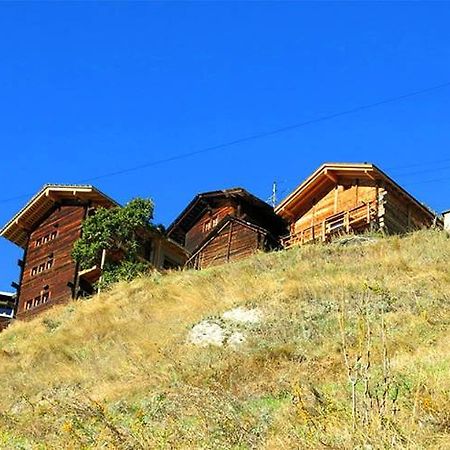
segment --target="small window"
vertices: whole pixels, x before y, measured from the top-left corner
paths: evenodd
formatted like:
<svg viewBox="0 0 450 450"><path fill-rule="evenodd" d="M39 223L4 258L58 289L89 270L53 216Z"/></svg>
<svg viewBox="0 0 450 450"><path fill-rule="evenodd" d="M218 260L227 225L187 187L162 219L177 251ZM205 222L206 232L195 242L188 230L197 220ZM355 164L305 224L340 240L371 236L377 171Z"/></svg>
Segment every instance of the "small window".
<svg viewBox="0 0 450 450"><path fill-rule="evenodd" d="M202 228L203 232L207 232L214 228L218 224L219 220L218 216L216 216L204 222Z"/></svg>
<svg viewBox="0 0 450 450"><path fill-rule="evenodd" d="M46 234L46 235L39 238L35 241L35 246L37 247L42 245L50 241L54 240L57 236L57 230L54 230L53 232ZM57 227L57 223L53 226Z"/></svg>
<svg viewBox="0 0 450 450"><path fill-rule="evenodd" d="M50 292L48 291L44 291L46 292L42 292L38 297L37 295L34 299L28 300L25 304L25 310L29 310L33 308L37 307L42 304L44 304L48 302L50 297Z"/></svg>
<svg viewBox="0 0 450 450"><path fill-rule="evenodd" d="M48 270L52 268L54 262L53 253L48 256L48 260L47 261L36 266L31 269L31 276L34 276L46 270Z"/></svg>

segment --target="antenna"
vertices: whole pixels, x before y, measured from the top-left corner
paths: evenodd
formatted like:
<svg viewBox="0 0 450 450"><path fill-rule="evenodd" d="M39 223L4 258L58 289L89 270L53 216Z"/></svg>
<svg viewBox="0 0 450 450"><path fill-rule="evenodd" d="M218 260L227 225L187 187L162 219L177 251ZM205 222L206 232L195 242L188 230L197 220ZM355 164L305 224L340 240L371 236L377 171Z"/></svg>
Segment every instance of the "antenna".
<svg viewBox="0 0 450 450"><path fill-rule="evenodd" d="M272 189L271 202L273 207L275 207L277 199L276 197L277 193L277 183L275 180L272 185Z"/></svg>

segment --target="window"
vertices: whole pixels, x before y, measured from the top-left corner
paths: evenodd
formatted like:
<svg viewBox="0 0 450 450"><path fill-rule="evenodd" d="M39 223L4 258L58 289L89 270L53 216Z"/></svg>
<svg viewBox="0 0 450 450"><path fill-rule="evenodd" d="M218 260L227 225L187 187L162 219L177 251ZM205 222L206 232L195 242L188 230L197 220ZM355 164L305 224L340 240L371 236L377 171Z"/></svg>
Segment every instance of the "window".
<svg viewBox="0 0 450 450"><path fill-rule="evenodd" d="M53 253L49 255L47 261L42 263L37 266L33 267L31 270L31 276L34 276L41 273L46 270L48 270L52 268L54 262Z"/></svg>
<svg viewBox="0 0 450 450"><path fill-rule="evenodd" d="M33 299L26 301L24 309L27 311L39 306L48 302L50 298L50 292L48 291L48 287L46 286L39 296L37 296Z"/></svg>
<svg viewBox="0 0 450 450"><path fill-rule="evenodd" d="M219 218L218 216L214 216L216 217L211 218L203 223L202 231L205 232L207 232L214 228L218 224L219 220Z"/></svg>
<svg viewBox="0 0 450 450"><path fill-rule="evenodd" d="M47 303L49 299L49 292L44 292L41 297L41 302L43 303Z"/></svg>
<svg viewBox="0 0 450 450"><path fill-rule="evenodd" d="M56 239L58 232L57 234L57 230L55 230L39 238L35 241L35 246L38 247L42 245L55 239ZM57 223L53 226L57 227Z"/></svg>

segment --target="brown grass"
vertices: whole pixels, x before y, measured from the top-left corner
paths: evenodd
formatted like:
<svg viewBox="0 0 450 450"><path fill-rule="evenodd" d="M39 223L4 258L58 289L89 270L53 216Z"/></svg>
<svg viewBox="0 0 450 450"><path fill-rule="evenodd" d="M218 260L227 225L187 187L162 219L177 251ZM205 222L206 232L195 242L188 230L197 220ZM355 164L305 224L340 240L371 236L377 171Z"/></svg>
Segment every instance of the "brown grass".
<svg viewBox="0 0 450 450"><path fill-rule="evenodd" d="M337 244L310 246L277 253L258 255L245 261L202 271L175 272L120 284L98 297L57 308L29 323L16 323L0 336L0 375L3 387L0 402L0 448L48 449L108 449L154 448L243 449L252 448L415 449L450 448L450 269L450 240L445 232L418 232L404 238L390 237L369 245L344 247ZM219 317L222 312L236 306L255 306L264 311L263 323L243 330L250 338L239 352L226 348L195 348L185 343L190 327L206 317ZM353 401L350 381L356 379Z"/></svg>

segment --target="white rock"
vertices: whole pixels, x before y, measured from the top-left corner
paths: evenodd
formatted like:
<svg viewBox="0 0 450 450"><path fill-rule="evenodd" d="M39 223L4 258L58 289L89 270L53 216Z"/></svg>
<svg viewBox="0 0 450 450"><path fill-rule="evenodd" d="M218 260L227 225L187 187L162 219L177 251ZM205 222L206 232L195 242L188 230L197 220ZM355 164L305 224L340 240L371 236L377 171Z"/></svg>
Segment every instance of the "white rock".
<svg viewBox="0 0 450 450"><path fill-rule="evenodd" d="M239 332L235 332L233 333L232 333L227 342L228 346L229 346L234 349L238 348L240 346L245 343L246 339L246 337L243 333Z"/></svg>
<svg viewBox="0 0 450 450"><path fill-rule="evenodd" d="M205 347L209 345L218 346L222 346L225 338L225 334L223 329L219 325L212 322L207 321L203 321L193 327L189 334L188 341L193 344L200 346Z"/></svg>
<svg viewBox="0 0 450 450"><path fill-rule="evenodd" d="M262 315L261 311L257 309L248 309L240 307L227 311L222 315L223 319L228 320L234 322L245 323L249 323L254 324L260 322Z"/></svg>

